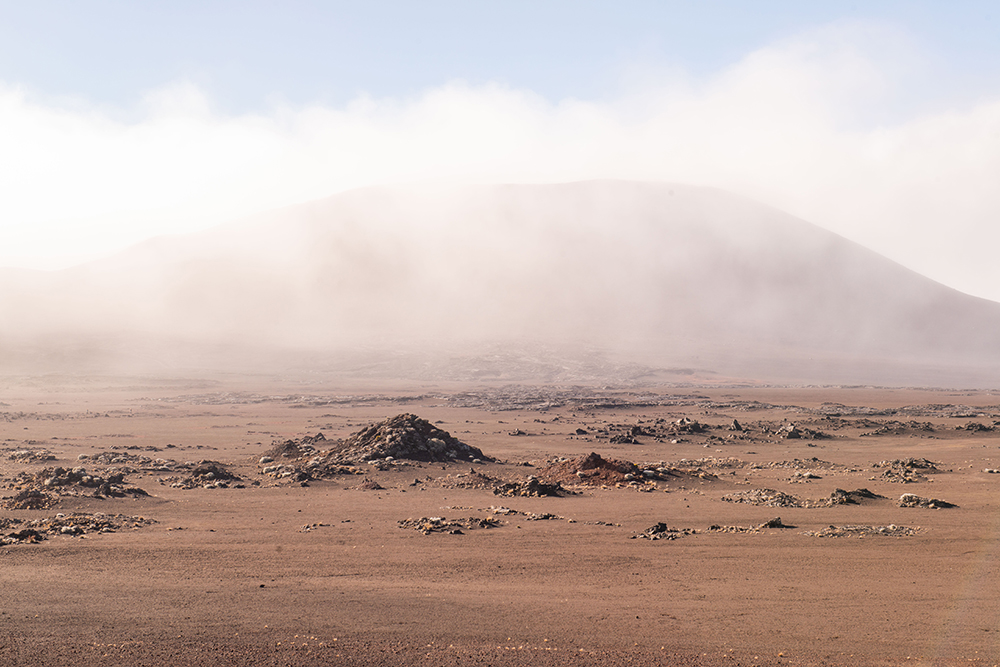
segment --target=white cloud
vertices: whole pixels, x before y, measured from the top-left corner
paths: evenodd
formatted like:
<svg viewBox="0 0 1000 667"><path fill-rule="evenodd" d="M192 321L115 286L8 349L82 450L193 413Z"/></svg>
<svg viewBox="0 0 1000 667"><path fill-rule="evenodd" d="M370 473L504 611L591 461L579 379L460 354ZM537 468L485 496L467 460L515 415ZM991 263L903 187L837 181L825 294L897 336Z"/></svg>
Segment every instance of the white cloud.
<svg viewBox="0 0 1000 667"><path fill-rule="evenodd" d="M497 85L470 86L456 81L409 99L358 99L345 106L276 107L264 115L220 115L197 87L183 83L152 92L129 121L102 110L42 103L20 88L0 87L0 264L50 266L116 249L151 235L195 230L261 210L325 196L366 184L436 180L467 182L539 182L599 178L671 180L720 186L762 200L862 243L927 275L963 290L1000 300L1000 266L992 257L1000 231L1000 99L983 99L975 104L931 113L900 115L893 104L913 97L913 82L920 83L919 57L899 34L869 26L840 25L757 51L709 81L692 81L673 70L662 82L650 77L610 103L567 100L552 104L531 92Z"/></svg>

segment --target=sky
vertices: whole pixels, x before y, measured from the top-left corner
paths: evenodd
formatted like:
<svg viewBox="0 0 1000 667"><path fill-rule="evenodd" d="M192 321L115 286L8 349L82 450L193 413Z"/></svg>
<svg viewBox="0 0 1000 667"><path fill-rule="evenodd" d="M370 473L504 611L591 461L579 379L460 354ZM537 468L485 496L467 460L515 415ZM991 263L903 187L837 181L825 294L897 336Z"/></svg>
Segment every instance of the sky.
<svg viewBox="0 0 1000 667"><path fill-rule="evenodd" d="M762 201L852 239L924 275L971 294L1000 301L1000 112L1000 7L990 2L867 2L577 0L285 2L39 0L29 3L0 0L0 266L57 269L115 252L151 236L192 232L253 214L368 185L402 183L535 183L610 178L681 182L723 188Z"/></svg>

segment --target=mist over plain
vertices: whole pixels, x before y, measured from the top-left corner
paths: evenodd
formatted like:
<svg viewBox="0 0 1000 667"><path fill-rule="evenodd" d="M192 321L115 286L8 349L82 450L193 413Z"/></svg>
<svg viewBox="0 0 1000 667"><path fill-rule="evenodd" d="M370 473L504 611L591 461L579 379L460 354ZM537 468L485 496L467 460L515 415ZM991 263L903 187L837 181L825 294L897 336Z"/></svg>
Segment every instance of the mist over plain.
<svg viewBox="0 0 1000 667"><path fill-rule="evenodd" d="M1000 305L946 288L834 234L775 209L717 189L666 183L590 181L555 185L367 188L237 221L207 232L153 239L111 258L56 272L7 269L0 273L6 372L320 372L377 377L554 381L727 380L988 386L1000 364L994 332L1000 329Z"/></svg>

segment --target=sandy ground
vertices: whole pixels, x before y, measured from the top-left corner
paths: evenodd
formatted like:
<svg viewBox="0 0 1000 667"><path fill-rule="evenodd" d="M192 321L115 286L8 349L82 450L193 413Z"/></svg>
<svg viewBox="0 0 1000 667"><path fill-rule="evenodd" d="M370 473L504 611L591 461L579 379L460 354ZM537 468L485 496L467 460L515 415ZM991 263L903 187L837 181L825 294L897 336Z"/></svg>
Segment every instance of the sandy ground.
<svg viewBox="0 0 1000 667"><path fill-rule="evenodd" d="M21 521L87 512L145 517L156 522L136 529L49 536L40 542L0 546L0 665L327 665L627 665L936 665L1000 663L1000 475L984 471L1000 467L1000 394L863 388L665 387L606 389L468 386L346 387L258 378L202 382L61 378L6 378L0 386L0 496L13 497L21 473L84 465L93 475L110 468L81 458L112 451L182 462L221 461L242 479L224 488L172 487L178 472L136 469L125 480L150 495L118 498L63 496L48 510L0 509L9 536ZM361 464L366 473L300 483L263 473L259 459L273 442L321 432L329 442L404 411L416 414L498 460L494 462ZM590 454L688 472L669 479L601 486L569 485L563 497L500 497L483 488L459 488L471 469L496 479L523 480L558 458ZM865 488L885 498L828 507L771 507L723 501L725 495L766 488L818 502L835 491ZM496 527L426 533L400 526L401 519L494 517ZM936 469L915 469L912 483L896 482L874 463L905 458L929 459ZM807 533L848 525L915 529L915 534L821 537ZM954 508L898 507L903 493L948 501ZM691 533L655 541L635 537L660 522ZM710 526L753 528L777 516L787 527L728 532ZM707 425L703 433L673 433L682 417ZM50 452L54 461L14 460L14 451ZM788 439L779 430L793 422L804 436ZM634 442L611 441L639 425ZM383 490L355 489L368 478ZM730 431L734 418L747 430Z"/></svg>

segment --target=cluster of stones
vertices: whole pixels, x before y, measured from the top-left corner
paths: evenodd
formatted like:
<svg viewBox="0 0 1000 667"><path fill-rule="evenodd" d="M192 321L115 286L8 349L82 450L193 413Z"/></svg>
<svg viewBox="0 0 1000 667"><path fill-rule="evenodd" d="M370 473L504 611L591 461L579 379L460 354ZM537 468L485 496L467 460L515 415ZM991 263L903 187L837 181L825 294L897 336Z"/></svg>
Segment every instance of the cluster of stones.
<svg viewBox="0 0 1000 667"><path fill-rule="evenodd" d="M52 505L56 496L71 496L90 495L96 497L124 497L128 495L148 495L143 489L125 484L124 473L115 472L104 477L96 474L89 474L85 468L79 466L69 470L61 467L43 469L35 473L21 472L10 487L21 491L16 496L3 498L3 505L8 509L43 509Z"/></svg>
<svg viewBox="0 0 1000 667"><path fill-rule="evenodd" d="M891 524L886 526L860 525L849 525L839 526L831 525L826 528L816 531L804 531L804 535L816 537L865 537L872 536L905 537L916 535L920 529L916 527L908 527Z"/></svg>
<svg viewBox="0 0 1000 667"><path fill-rule="evenodd" d="M12 450L8 455L8 459L20 463L35 463L55 460L56 457L47 450L43 449L36 450L26 449Z"/></svg>
<svg viewBox="0 0 1000 667"><path fill-rule="evenodd" d="M182 465L173 460L158 458L154 459L147 456L120 452L112 452L106 451L93 454L79 454L78 460L98 465L111 466L122 466L121 470L137 469L162 472L174 470Z"/></svg>
<svg viewBox="0 0 1000 667"><path fill-rule="evenodd" d="M328 455L332 463L349 464L377 459L403 459L430 462L470 461L474 463L490 459L479 449L463 443L424 419L408 413L396 416L357 432L331 450Z"/></svg>
<svg viewBox="0 0 1000 667"><path fill-rule="evenodd" d="M930 498L924 498L911 493L906 493L901 495L897 503L898 507L907 508L919 507L932 509L949 508L957 507L955 504L938 499Z"/></svg>
<svg viewBox="0 0 1000 667"><path fill-rule="evenodd" d="M528 497L561 496L569 492L558 482L551 483L540 481L536 476L529 476L526 481L505 482L500 484L493 489L494 495L510 497Z"/></svg>
<svg viewBox="0 0 1000 667"><path fill-rule="evenodd" d="M765 529L779 529L792 527L783 523L780 517L776 517L758 525L749 527L739 526L725 526L714 524L708 528L707 532L732 533L742 534L751 533L758 533Z"/></svg>
<svg viewBox="0 0 1000 667"><path fill-rule="evenodd" d="M508 516L513 516L517 515L522 516L528 521L553 520L563 520L563 517L550 513L541 513L525 512L502 506L491 506L485 510L491 512L495 515ZM571 520L569 522L576 522Z"/></svg>
<svg viewBox="0 0 1000 667"><path fill-rule="evenodd" d="M411 465L407 461L436 462L454 462L463 461L478 463L492 459L483 454L481 450L463 443L429 422L411 414L401 414L376 424L370 425L345 440L329 443L323 434L275 443L258 461L260 474L269 476L277 481L284 480L306 484L310 480L350 474L365 474L356 465L363 462L382 470Z"/></svg>
<svg viewBox="0 0 1000 667"><path fill-rule="evenodd" d="M158 480L162 484L168 484L172 488L186 489L203 488L209 489L228 488L232 485L235 488L244 488L241 478L227 469L224 465L218 462L209 460L203 460L192 466L187 477L169 477Z"/></svg>
<svg viewBox="0 0 1000 667"><path fill-rule="evenodd" d="M699 533L696 529L685 528L681 529L669 527L666 523L660 522L640 533L630 536L630 539L647 539L652 541L665 540L674 540L686 536Z"/></svg>
<svg viewBox="0 0 1000 667"><path fill-rule="evenodd" d="M762 488L725 494L722 498L724 502L741 503L759 506L801 508L819 508L850 504L858 504L864 500L885 498L864 488L851 491L846 491L842 489L835 489L828 498L815 500L805 499L773 489Z"/></svg>
<svg viewBox="0 0 1000 667"><path fill-rule="evenodd" d="M913 483L926 480L926 473L931 473L939 471L935 463L923 458L907 458L875 463L872 467L878 469L883 469L881 475L870 479L900 483Z"/></svg>
<svg viewBox="0 0 1000 667"><path fill-rule="evenodd" d="M762 488L725 494L722 498L723 501L734 503L743 503L757 506L780 507L803 507L803 501L796 496L772 489Z"/></svg>
<svg viewBox="0 0 1000 667"><path fill-rule="evenodd" d="M405 519L398 522L399 528L414 529L425 535L433 533L463 534L463 530L486 529L498 527L502 525L500 521L490 517L485 518L475 517L470 517L466 519L459 519L449 520L444 517L424 517L417 519Z"/></svg>
<svg viewBox="0 0 1000 667"><path fill-rule="evenodd" d="M0 545L7 545L27 543L36 543L55 535L79 536L89 533L109 533L124 529L135 530L156 523L154 520L139 516L111 515L100 513L89 514L83 513L69 514L57 514L53 517L31 520L12 518L0 518L0 530L15 529L0 536Z"/></svg>

